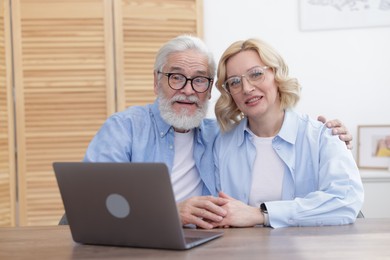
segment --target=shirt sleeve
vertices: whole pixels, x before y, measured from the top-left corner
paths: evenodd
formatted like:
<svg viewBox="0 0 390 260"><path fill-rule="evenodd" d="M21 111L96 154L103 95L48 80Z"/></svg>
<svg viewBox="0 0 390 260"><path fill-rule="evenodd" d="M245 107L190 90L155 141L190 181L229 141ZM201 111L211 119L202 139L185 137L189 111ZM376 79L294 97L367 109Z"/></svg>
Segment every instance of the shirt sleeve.
<svg viewBox="0 0 390 260"><path fill-rule="evenodd" d="M332 135L330 130L324 127L319 137L318 141L310 145L310 152L319 154L316 156L307 156L309 163L315 164L314 172L305 172L306 177L313 174L317 176L318 183L313 184L312 191L302 196L296 197L291 200L266 202L271 226L275 228L290 226L309 226L340 225L349 224L354 222L358 213L362 207L364 196L363 186L357 166L351 152L346 147L344 142L340 141L338 137ZM299 195L299 187L298 185L294 188Z"/></svg>
<svg viewBox="0 0 390 260"><path fill-rule="evenodd" d="M132 133L130 128L121 117L117 115L114 115L109 118L105 122L89 144L84 159L85 162L131 162L131 139Z"/></svg>

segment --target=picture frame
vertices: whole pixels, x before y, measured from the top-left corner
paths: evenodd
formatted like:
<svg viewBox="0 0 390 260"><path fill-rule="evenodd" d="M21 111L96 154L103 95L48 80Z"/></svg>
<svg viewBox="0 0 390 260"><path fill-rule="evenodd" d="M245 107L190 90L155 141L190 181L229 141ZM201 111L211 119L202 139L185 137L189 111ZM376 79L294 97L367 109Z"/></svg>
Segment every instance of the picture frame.
<svg viewBox="0 0 390 260"><path fill-rule="evenodd" d="M357 160L359 168L374 169L388 169L390 165L390 125L358 125L358 147Z"/></svg>
<svg viewBox="0 0 390 260"><path fill-rule="evenodd" d="M299 5L300 28L302 31L323 30L345 29L371 27L375 27L390 26L390 0L361 0L339 1L304 0L300 0Z"/></svg>

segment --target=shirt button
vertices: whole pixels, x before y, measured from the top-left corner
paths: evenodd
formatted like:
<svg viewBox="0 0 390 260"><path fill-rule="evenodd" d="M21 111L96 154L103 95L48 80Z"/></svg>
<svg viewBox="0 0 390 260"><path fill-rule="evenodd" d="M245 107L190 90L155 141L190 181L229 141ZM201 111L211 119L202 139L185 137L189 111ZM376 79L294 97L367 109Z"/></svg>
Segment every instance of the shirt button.
<svg viewBox="0 0 390 260"><path fill-rule="evenodd" d="M164 133L162 132L160 132L160 136L163 137Z"/></svg>
<svg viewBox="0 0 390 260"><path fill-rule="evenodd" d="M170 145L169 148L170 149L172 150L173 149L173 145Z"/></svg>

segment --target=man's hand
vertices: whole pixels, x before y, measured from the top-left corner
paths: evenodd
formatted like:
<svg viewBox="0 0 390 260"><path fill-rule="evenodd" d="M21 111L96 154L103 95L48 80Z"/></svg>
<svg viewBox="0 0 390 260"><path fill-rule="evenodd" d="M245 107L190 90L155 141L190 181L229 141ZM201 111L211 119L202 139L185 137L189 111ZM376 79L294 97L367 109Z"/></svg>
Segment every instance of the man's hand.
<svg viewBox="0 0 390 260"><path fill-rule="evenodd" d="M351 142L353 138L351 134L349 132L347 128L343 124L341 121L336 119L328 121L326 119L324 116L319 116L317 119L317 120L322 122L322 123L326 124L327 127L332 129L332 134L334 135L338 135L340 140L344 141L346 144L347 148L351 150L353 147L352 142Z"/></svg>
<svg viewBox="0 0 390 260"><path fill-rule="evenodd" d="M189 224L193 224L201 228L208 229L212 229L213 225L209 223L211 222L216 223L220 222L227 213L221 206L225 205L228 201L227 199L210 196L196 196L188 199L179 203L178 204L178 208L180 217L183 225Z"/></svg>

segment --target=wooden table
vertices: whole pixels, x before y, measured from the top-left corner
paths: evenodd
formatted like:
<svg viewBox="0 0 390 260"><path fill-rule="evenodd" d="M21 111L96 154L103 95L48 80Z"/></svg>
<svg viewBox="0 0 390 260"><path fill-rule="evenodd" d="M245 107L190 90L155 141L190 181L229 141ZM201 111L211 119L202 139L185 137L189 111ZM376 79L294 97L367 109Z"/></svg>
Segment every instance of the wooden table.
<svg viewBox="0 0 390 260"><path fill-rule="evenodd" d="M274 229L258 227L252 228L238 228L226 229L223 237L186 251L180 251L118 247L83 245L77 244L73 242L68 226L32 227L0 228L0 259L40 259L44 260L53 259L121 259L147 258L152 259L156 258L163 259L238 259L242 260L251 259L285 259L289 260L302 259L390 259L390 219L358 219L354 225L319 227L301 227Z"/></svg>

